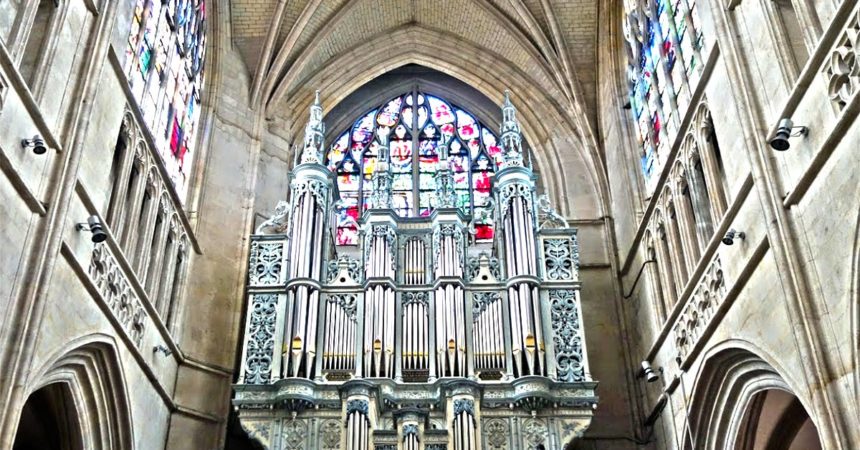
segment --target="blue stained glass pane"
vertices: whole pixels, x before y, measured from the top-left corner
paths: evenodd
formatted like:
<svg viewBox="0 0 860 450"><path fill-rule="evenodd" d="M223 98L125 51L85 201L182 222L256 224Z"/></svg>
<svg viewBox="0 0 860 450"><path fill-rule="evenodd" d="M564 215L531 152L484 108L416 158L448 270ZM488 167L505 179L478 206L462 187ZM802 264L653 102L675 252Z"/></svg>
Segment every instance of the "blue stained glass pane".
<svg viewBox="0 0 860 450"><path fill-rule="evenodd" d="M377 110L374 109L356 122L352 130L352 139L355 145L364 145L368 143L373 136L374 125L373 120Z"/></svg>

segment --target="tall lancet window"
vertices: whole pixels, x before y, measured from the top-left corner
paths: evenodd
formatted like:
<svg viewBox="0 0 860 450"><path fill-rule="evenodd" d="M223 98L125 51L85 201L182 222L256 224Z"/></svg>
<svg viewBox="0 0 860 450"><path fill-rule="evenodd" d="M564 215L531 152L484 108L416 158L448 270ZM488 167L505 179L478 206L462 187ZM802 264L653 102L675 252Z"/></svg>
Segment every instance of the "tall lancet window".
<svg viewBox="0 0 860 450"><path fill-rule="evenodd" d="M152 134L157 148L180 198L184 198L191 169L192 157L199 118L204 75L206 9L204 0L136 0L126 51L125 70L132 93L142 111L145 122Z"/></svg>
<svg viewBox="0 0 860 450"><path fill-rule="evenodd" d="M490 180L499 163L496 157L501 154L495 133L465 110L437 96L418 92L411 92L396 97L370 110L355 121L353 125L335 138L326 156L326 163L331 170L336 171L342 204L337 220L337 245L358 245L357 221L363 211L369 208L372 189L372 179L379 155L379 135L388 137L392 180L392 208L402 217L428 217L436 206L437 173L441 164L446 164L453 176L453 186L456 197L456 206L468 215L488 205L490 197ZM475 225L476 237L480 242L492 240L494 233L493 225L488 217ZM446 163L439 160L446 151L448 156Z"/></svg>
<svg viewBox="0 0 860 450"><path fill-rule="evenodd" d="M627 43L628 61L627 76L631 111L635 122L642 168L648 193L652 193L689 105L694 90L703 69L702 55L705 50L705 40L701 30L697 0L626 0L623 30Z"/></svg>

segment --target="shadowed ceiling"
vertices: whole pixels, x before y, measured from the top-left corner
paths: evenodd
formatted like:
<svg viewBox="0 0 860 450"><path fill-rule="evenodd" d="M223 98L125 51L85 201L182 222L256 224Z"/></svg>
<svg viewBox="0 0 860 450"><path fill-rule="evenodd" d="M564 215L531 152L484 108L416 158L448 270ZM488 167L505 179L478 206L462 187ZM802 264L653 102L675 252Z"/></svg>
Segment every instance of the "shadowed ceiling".
<svg viewBox="0 0 860 450"><path fill-rule="evenodd" d="M467 54L476 50L508 61L541 84L544 89L581 104L589 123L594 124L597 18L597 3L593 0L231 0L232 30L234 41L251 73L261 76L255 97L264 103L283 100L337 56L348 54L363 43L376 40L391 46L408 45L410 42L385 41L384 36L404 27L416 27L442 33L465 43L461 51ZM353 58L363 58L362 54L352 54ZM268 68L259 75L260 68Z"/></svg>
<svg viewBox="0 0 860 450"><path fill-rule="evenodd" d="M322 89L324 109L328 110L368 82L401 66L416 64L440 71L469 84L498 105L505 89L509 87L522 114L524 130L536 150L539 165L562 167L549 183L564 211L575 205L562 186L568 167L583 179L580 189L594 194L602 190L602 158L597 146L595 110L596 96L598 4L595 0L230 0L233 43L252 74L251 100L270 118L281 118L293 134L299 132L315 89ZM590 212L604 209L588 200ZM576 158L567 157L575 149Z"/></svg>

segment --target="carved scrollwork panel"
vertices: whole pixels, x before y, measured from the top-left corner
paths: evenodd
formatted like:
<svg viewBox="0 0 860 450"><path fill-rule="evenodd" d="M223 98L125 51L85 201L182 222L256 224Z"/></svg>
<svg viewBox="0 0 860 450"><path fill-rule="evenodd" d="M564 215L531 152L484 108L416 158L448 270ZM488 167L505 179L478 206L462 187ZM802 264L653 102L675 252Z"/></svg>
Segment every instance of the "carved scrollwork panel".
<svg viewBox="0 0 860 450"><path fill-rule="evenodd" d="M320 426L319 435L319 442L321 442L323 450L332 450L340 448L342 430L343 426L338 420L327 420Z"/></svg>
<svg viewBox="0 0 860 450"><path fill-rule="evenodd" d="M254 287L276 286L283 283L283 262L285 246L285 241L275 241L273 242L256 240L251 243L249 271L249 286Z"/></svg>
<svg viewBox="0 0 860 450"><path fill-rule="evenodd" d="M281 430L281 448L284 450L304 450L305 446L305 442L308 434L307 423L304 419L291 419L286 421L285 421Z"/></svg>
<svg viewBox="0 0 860 450"><path fill-rule="evenodd" d="M272 294L256 294L251 296L251 312L249 316L249 322L246 346L245 366L244 380L245 384L266 384L270 382L272 374L272 366L275 344L274 339L277 316L278 295Z"/></svg>
<svg viewBox="0 0 860 450"><path fill-rule="evenodd" d="M546 278L553 281L576 280L578 277L579 253L575 233L572 237L556 238L550 238L544 239L543 243L545 271Z"/></svg>
<svg viewBox="0 0 860 450"><path fill-rule="evenodd" d="M510 432L508 424L505 420L499 419L492 419L484 421L483 425L484 441L486 445L487 450L507 450Z"/></svg>
<svg viewBox="0 0 860 450"><path fill-rule="evenodd" d="M535 418L530 418L523 421L522 428L523 448L536 448L540 445L545 445L548 440L549 431L547 425L543 419Z"/></svg>
<svg viewBox="0 0 860 450"><path fill-rule="evenodd" d="M551 312L551 321L552 327L558 380L569 382L586 381L583 349L582 326L580 320L578 299L574 290L554 290L549 293Z"/></svg>

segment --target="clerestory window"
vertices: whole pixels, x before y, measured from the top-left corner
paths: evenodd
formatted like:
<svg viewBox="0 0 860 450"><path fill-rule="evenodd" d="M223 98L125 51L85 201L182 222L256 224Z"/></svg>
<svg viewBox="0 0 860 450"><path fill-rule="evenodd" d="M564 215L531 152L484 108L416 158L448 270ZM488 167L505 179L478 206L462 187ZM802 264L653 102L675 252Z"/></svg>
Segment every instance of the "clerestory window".
<svg viewBox="0 0 860 450"><path fill-rule="evenodd" d="M629 60L627 75L631 111L635 122L642 169L648 193L652 193L668 156L684 115L688 109L694 90L702 71L705 42L699 17L697 0L625 0L626 13L623 25Z"/></svg>
<svg viewBox="0 0 860 450"><path fill-rule="evenodd" d="M152 133L155 143L180 198L184 198L191 169L191 165L200 111L204 74L206 9L204 0L136 0L129 38L127 42L125 70L131 90L142 111L145 123Z"/></svg>

